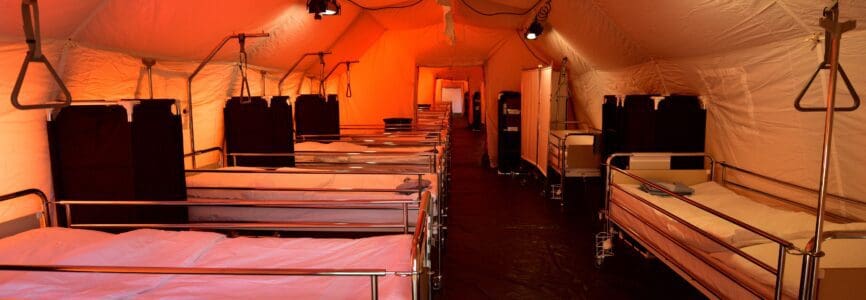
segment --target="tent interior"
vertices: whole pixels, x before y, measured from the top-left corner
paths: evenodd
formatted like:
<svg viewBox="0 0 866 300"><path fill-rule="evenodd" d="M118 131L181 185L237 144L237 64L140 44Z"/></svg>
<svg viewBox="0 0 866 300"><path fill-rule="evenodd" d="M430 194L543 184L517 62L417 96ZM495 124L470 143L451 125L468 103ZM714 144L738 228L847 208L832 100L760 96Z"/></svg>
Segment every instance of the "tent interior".
<svg viewBox="0 0 866 300"><path fill-rule="evenodd" d="M175 99L181 119L183 153L224 146L227 130L223 112L227 99L241 95L248 84L249 96L288 96L290 106L302 94L335 94L339 100L339 123L353 125L381 124L384 118L418 118L418 104L438 105L457 98L467 105L451 111L473 123L471 99L477 91L481 98L480 112L486 168L497 168L500 161L500 92L517 91L540 106L524 105L524 132L520 159L542 178L549 177L548 136L555 128L602 132L605 97L611 95L616 103L627 102L625 95L693 95L706 112L704 141L700 148L716 162L724 162L789 183L862 202L866 197L866 109L835 112L829 145L825 147L826 111L801 112L793 105L805 83L828 55L821 13L837 1L787 0L688 1L666 0L339 0L340 14L313 17L305 0L196 0L174 1L132 0L38 0L38 25L40 50L55 69L73 103L86 100ZM18 110L10 101L28 46L20 0L0 0L0 170L0 193L36 188L54 198L54 169L45 109ZM866 96L866 1L839 0L839 21L856 21L857 26L841 35L837 57L853 87ZM33 62L26 71L18 98L24 104L39 104L66 99L63 90L43 65ZM836 106L851 106L856 95L825 69L801 98L803 107L825 107L832 82L836 85ZM185 159L185 169L214 164L224 159L216 152ZM196 69L225 37L246 33L244 47L235 39L228 41L202 70ZM866 221L866 210L831 206L856 221ZM537 21L544 29L534 40L526 39L527 28ZM697 287L708 296L724 294L726 287ZM820 207L817 195L801 202L808 207ZM555 123L544 118L556 110ZM602 169L603 157L591 167ZM144 60L156 61L150 68Z"/></svg>

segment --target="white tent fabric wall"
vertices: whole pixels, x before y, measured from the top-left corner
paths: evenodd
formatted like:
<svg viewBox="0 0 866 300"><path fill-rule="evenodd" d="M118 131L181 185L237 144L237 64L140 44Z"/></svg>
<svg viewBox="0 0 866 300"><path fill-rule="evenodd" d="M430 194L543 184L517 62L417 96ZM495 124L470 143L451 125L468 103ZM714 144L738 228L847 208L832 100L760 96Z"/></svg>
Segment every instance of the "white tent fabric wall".
<svg viewBox="0 0 866 300"><path fill-rule="evenodd" d="M186 100L185 78L220 39L234 32L270 32L272 37L247 41L253 68L269 70L266 94L276 95L276 80L304 53L333 49L336 54L326 58L328 71L340 60L361 60L352 67L353 98L341 102L341 118L348 123L379 123L384 116L411 116L416 65L443 66L484 65L484 109L490 162L496 163L496 96L503 90L520 90L520 70L567 58L575 107L584 126L600 128L602 95L642 93L703 95L709 109L707 150L718 159L807 186L817 186L823 116L819 113L799 113L792 106L794 96L822 58L822 45L813 39L823 31L817 24L823 8L832 2L807 0L689 1L668 0L604 1L553 0L543 35L537 41L525 41L541 59L531 53L518 33L535 15L482 17L458 1L449 1L454 24L446 23L439 1L426 0L417 6L398 10L366 11L344 2L342 15L315 21L305 10L304 1L267 0L257 1L41 0L43 42L50 59L72 89L74 99L147 97L140 57L154 57L155 96ZM0 0L0 141L1 191L33 186L50 191L50 173L43 111L14 111L7 99L25 51L18 0ZM221 143L221 102L237 91L237 44L231 41L193 83L197 150ZM866 109L838 114L831 169L831 192L866 200L866 185L859 184L866 176L866 154ZM841 62L862 96L866 89L866 2L845 0L840 3L843 20L855 19L861 26L843 36ZM24 97L34 102L56 97L56 88L36 64L27 75ZM528 0L471 0L473 6L497 11L520 11L536 3ZM297 93L303 74L319 75L316 59L308 58L283 85L284 94ZM823 74L807 96L809 104L821 104L826 88ZM328 91L345 91L344 67L328 82ZM355 0L364 5L374 6L405 3L400 0ZM261 87L258 72L251 75L254 93ZM840 106L849 99L840 85ZM445 34L446 28L453 28L454 40Z"/></svg>

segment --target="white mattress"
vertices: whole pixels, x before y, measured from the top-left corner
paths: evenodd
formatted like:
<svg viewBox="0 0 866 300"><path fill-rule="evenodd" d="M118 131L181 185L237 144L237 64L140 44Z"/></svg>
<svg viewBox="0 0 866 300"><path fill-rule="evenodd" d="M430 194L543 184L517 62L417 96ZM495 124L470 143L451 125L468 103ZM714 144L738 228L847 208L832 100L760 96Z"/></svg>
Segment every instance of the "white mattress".
<svg viewBox="0 0 866 300"><path fill-rule="evenodd" d="M714 182L706 182L692 186L695 190L694 194L687 197L706 206L760 229L788 240L793 240L811 237L814 232L815 217L807 213L779 209L752 200L736 193ZM761 237L692 205L672 197L666 197L654 196L640 190L637 184L617 184L626 192L637 195L666 210L694 225L711 233L734 246L741 247L769 242ZM672 234L680 236L681 240L688 242L707 252L717 252L724 249L716 243L700 242L705 239L694 238L689 231L670 224L672 220L660 212L652 211L653 219L665 225ZM842 229L846 225L827 222L827 230Z"/></svg>
<svg viewBox="0 0 866 300"><path fill-rule="evenodd" d="M820 268L866 268L866 240L860 239L853 239L849 240L830 240L822 244L822 250L826 255L820 259ZM757 266L738 255L726 252L712 253L713 257L745 273L752 279L772 289L775 285L775 277L765 270ZM784 273L783 289L787 295L792 297L798 294L800 278L802 267L802 256L788 254L786 258ZM743 251L776 268L778 264L778 245L774 243L768 243L741 248ZM809 239L794 240L795 244L806 244ZM866 278L861 278L860 282L866 284Z"/></svg>
<svg viewBox="0 0 866 300"><path fill-rule="evenodd" d="M201 267L322 268L372 268L390 271L411 271L410 249L412 236L398 235L356 239L264 238L240 238L230 239L216 233L139 230L113 235L84 230L50 228L33 230L0 240L0 263L181 267L186 266ZM369 279L365 277L356 278L268 276L192 276L24 272L4 272L0 282L0 298L65 299L148 298L281 298L292 299L328 298L339 299L367 298L369 294ZM407 278L387 276L379 279L380 296L387 299L405 299L411 295L411 281ZM47 242L57 240L59 244Z"/></svg>
<svg viewBox="0 0 866 300"><path fill-rule="evenodd" d="M412 237L408 235L393 235L352 240L348 239L272 238L241 238L227 239L216 245L192 265L198 267L256 267L283 268L353 268L357 269L372 268L393 271L411 271L411 247ZM368 277L334 277L216 276L177 276L159 288L141 295L142 299L192 298L229 299L369 299L370 281ZM386 276L379 278L379 290L381 299L411 299L411 279L406 277Z"/></svg>
<svg viewBox="0 0 866 300"><path fill-rule="evenodd" d="M298 174L252 173L243 174L231 173L201 173L187 177L187 187L238 187L263 188L319 188L336 190L351 188L384 189L394 189L406 179L417 180L418 176L406 175L357 174ZM221 207L191 207L189 211L190 221L258 221L329 222L380 223L402 223L405 217L402 210L392 208L402 208L402 204L389 205L382 204L383 209L321 209L287 208ZM393 192L351 192L281 191L187 189L189 201L203 202L207 199L281 200L334 200L349 199L362 200L366 199L379 200L416 200L419 193L406 195ZM436 176L424 175L424 179L431 180L430 192L435 202L436 190ZM416 221L417 205L410 205L409 224L414 225Z"/></svg>
<svg viewBox="0 0 866 300"><path fill-rule="evenodd" d="M40 244L48 240L57 239L70 241L82 238L76 247L41 257L37 256L18 259L32 263L67 265L93 265L181 267L190 265L225 236L213 233L197 232L177 232L150 230L138 230L116 235L101 237L94 233L82 230L54 229L37 229L22 233L23 237L16 237L13 244L18 251L11 255L21 255L29 249L45 248ZM12 298L25 297L33 299L86 299L129 298L146 291L156 288L170 279L170 275L91 274L79 273L11 272L7 272L0 284L0 298Z"/></svg>

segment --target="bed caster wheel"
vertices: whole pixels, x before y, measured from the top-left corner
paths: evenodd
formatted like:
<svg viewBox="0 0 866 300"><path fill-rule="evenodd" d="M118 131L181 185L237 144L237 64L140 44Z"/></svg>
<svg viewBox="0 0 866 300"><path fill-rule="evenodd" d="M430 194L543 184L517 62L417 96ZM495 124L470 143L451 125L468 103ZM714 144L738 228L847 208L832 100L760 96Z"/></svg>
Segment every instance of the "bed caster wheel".
<svg viewBox="0 0 866 300"><path fill-rule="evenodd" d="M437 275L432 278L432 286L433 290L441 290L442 285L441 280L441 276Z"/></svg>
<svg viewBox="0 0 866 300"><path fill-rule="evenodd" d="M595 266L598 270L599 269L602 267L604 260L604 258L596 258L595 261Z"/></svg>

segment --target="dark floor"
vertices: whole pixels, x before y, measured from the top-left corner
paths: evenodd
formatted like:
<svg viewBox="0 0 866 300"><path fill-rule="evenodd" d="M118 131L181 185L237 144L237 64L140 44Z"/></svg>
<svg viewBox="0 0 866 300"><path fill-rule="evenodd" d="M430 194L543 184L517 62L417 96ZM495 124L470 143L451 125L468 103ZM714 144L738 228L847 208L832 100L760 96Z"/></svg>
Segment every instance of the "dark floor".
<svg viewBox="0 0 866 300"><path fill-rule="evenodd" d="M467 130L464 121L456 120L453 135L453 179L448 224L447 247L444 258L444 276L442 288L436 295L441 299L698 299L704 297L660 262L641 258L631 249L621 246L615 247L616 256L607 259L601 268L596 267L594 261L594 238L598 224L592 212L575 197L566 200L571 202L564 207L541 196L542 184L532 180L497 175L496 171L481 166L484 134Z"/></svg>

